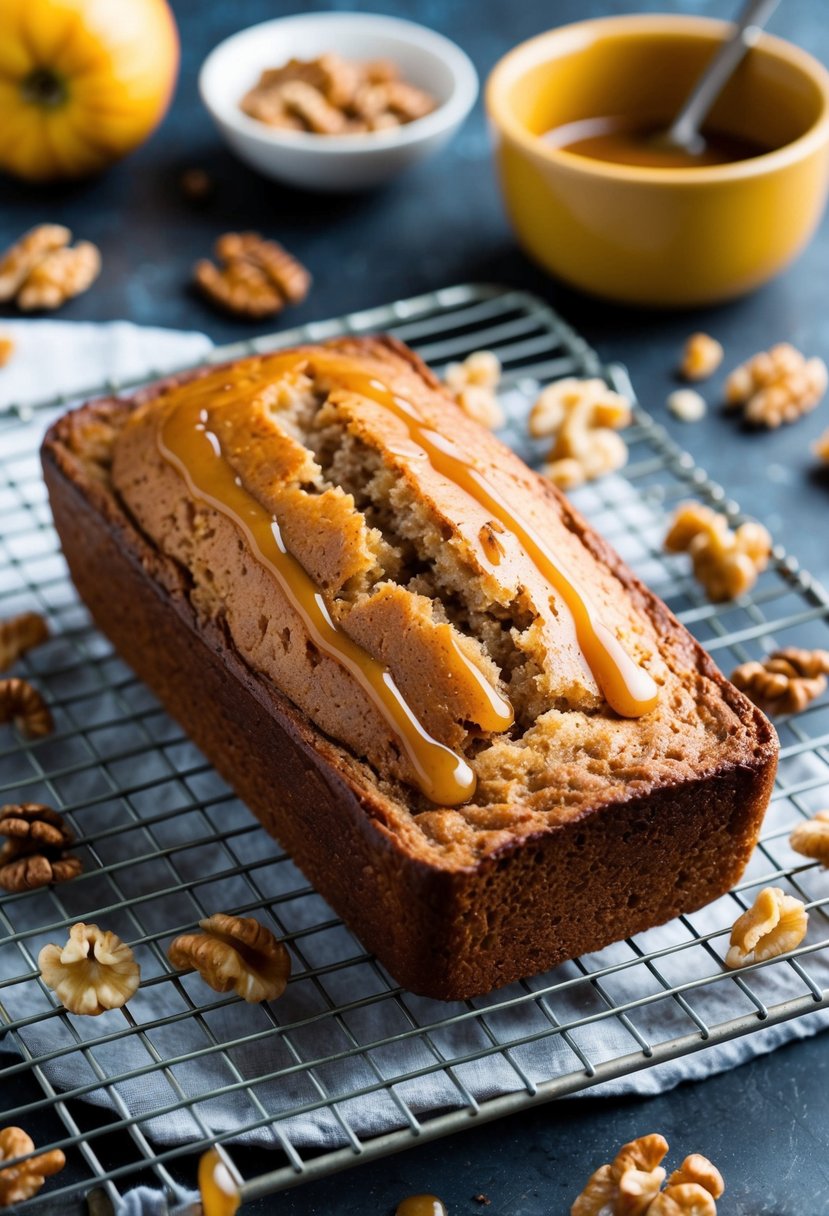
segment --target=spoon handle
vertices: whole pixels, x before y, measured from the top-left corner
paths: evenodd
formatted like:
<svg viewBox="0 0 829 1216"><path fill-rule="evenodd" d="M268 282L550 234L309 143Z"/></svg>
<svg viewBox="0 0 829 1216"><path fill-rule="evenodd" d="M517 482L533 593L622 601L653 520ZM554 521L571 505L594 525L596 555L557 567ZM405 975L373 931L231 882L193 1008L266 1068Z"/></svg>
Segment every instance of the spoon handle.
<svg viewBox="0 0 829 1216"><path fill-rule="evenodd" d="M668 131L668 140L679 145L689 145L698 137L700 127L723 87L741 60L757 39L763 27L778 6L780 0L748 0L739 16L733 33L723 44L699 79Z"/></svg>

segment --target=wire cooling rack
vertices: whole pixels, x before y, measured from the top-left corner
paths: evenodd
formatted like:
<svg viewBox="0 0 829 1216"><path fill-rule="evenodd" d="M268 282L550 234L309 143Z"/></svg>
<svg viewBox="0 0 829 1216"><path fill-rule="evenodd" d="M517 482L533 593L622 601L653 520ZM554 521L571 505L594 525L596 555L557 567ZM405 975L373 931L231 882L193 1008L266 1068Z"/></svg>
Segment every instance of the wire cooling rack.
<svg viewBox="0 0 829 1216"><path fill-rule="evenodd" d="M64 1148L69 1164L25 1209L82 1210L82 1196L94 1189L117 1207L120 1195L138 1179L166 1187L192 1181L195 1154L218 1140L268 1146L271 1155L231 1150L245 1200L543 1101L630 1074L829 1006L828 875L788 849L791 826L826 803L829 792L829 700L778 722L782 748L778 782L760 846L741 885L707 910L483 999L447 1005L406 994L361 948L91 625L67 577L52 528L36 454L43 427L62 402L37 407L8 409L0 420L0 618L32 608L49 618L53 639L18 665L50 701L57 729L49 738L31 743L0 727L0 800L43 800L61 809L75 832L85 873L61 887L2 897L0 910L0 1121L48 1128L37 1149ZM738 509L644 411L636 410L627 469L575 493L577 504L728 670L781 644L828 645L829 599L781 548L751 594L724 605L709 605L690 576L684 559L662 553L665 512L691 494L739 520ZM506 440L531 461L524 420L540 384L565 375L606 375L617 388L631 392L623 367L602 368L594 351L541 302L521 292L462 286L213 352L216 359L349 333L387 330L407 342L436 368L482 347L497 351L505 367ZM171 971L164 950L172 936L216 909L256 914L284 938L292 954L293 979L280 1002L250 1007ZM65 940L68 924L93 919L130 941L142 966L142 986L127 1008L90 1020L67 1015L37 978L36 955L44 942ZM790 956L734 974L721 965L731 922L769 882L800 896L812 912L809 936Z"/></svg>

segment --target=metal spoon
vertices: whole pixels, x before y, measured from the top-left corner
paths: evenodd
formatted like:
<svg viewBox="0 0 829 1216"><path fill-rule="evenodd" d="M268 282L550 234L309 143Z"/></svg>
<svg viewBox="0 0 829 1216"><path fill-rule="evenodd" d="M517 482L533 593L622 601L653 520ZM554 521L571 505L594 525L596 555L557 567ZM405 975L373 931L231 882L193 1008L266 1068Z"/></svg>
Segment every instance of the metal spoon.
<svg viewBox="0 0 829 1216"><path fill-rule="evenodd" d="M777 7L781 0L748 0L739 17L732 35L725 41L703 73L668 129L653 136L651 141L652 145L666 150L683 151L693 156L700 155L705 150L705 140L700 131L700 127L728 79L761 33L762 29Z"/></svg>

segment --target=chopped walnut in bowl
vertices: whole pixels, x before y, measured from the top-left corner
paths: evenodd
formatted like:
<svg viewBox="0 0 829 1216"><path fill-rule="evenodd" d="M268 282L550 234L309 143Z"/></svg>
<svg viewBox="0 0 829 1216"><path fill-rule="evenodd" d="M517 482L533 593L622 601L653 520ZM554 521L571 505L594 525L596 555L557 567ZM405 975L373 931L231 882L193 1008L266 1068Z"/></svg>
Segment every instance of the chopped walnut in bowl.
<svg viewBox="0 0 829 1216"><path fill-rule="evenodd" d="M458 46L435 31L415 23L373 13L328 11L274 18L234 34L214 48L202 66L198 80L202 100L231 150L260 173L295 187L326 192L354 191L375 187L436 152L456 132L472 108L478 93L477 73L467 54Z"/></svg>
<svg viewBox="0 0 829 1216"><path fill-rule="evenodd" d="M292 58L280 67L264 69L256 85L246 93L239 104L245 114L272 127L323 135L346 135L386 130L424 117L436 108L436 99L426 91L403 79L398 65L388 59L359 61L344 58L333 51L327 51L313 59Z"/></svg>

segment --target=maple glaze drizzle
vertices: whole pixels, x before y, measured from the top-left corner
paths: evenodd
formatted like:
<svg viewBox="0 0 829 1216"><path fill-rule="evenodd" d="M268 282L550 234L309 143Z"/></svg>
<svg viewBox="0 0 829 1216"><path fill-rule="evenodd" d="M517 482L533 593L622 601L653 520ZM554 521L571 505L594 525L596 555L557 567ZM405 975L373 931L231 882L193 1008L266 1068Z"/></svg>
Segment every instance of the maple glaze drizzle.
<svg viewBox="0 0 829 1216"><path fill-rule="evenodd" d="M202 1202L203 1216L235 1216L241 1205L241 1196L228 1168L217 1148L211 1148L200 1157L198 1168L198 1184Z"/></svg>
<svg viewBox="0 0 829 1216"><path fill-rule="evenodd" d="M464 490L515 536L530 559L544 578L560 596L572 615L578 642L587 663L606 701L622 717L639 717L654 708L658 700L658 688L651 676L630 657L610 629L600 620L592 606L531 524L506 504L497 490L451 439L432 428L411 402L396 394L378 378L354 369L350 361L315 357L314 361L325 371L331 370L336 375L336 387L372 400L392 413L406 425L412 440L424 450L435 469Z"/></svg>
<svg viewBox="0 0 829 1216"><path fill-rule="evenodd" d="M164 418L159 431L158 446L163 457L180 473L193 497L202 500L228 518L241 530L258 561L273 575L289 603L300 616L312 641L319 649L344 667L365 691L397 737L415 773L419 787L433 803L450 806L469 800L475 792L476 777L465 759L432 737L418 721L398 688L389 670L350 638L333 620L323 595L298 560L286 548L276 518L244 486L223 454L218 438L210 429L210 413L251 393L251 382L243 378L217 387L213 376L178 389L172 407ZM486 732L507 730L514 718L512 707L453 642L456 658L471 674L479 691L478 724Z"/></svg>
<svg viewBox="0 0 829 1216"><path fill-rule="evenodd" d="M447 1216L447 1209L441 1200L433 1195L425 1194L411 1196L405 1199L397 1206L395 1216Z"/></svg>

